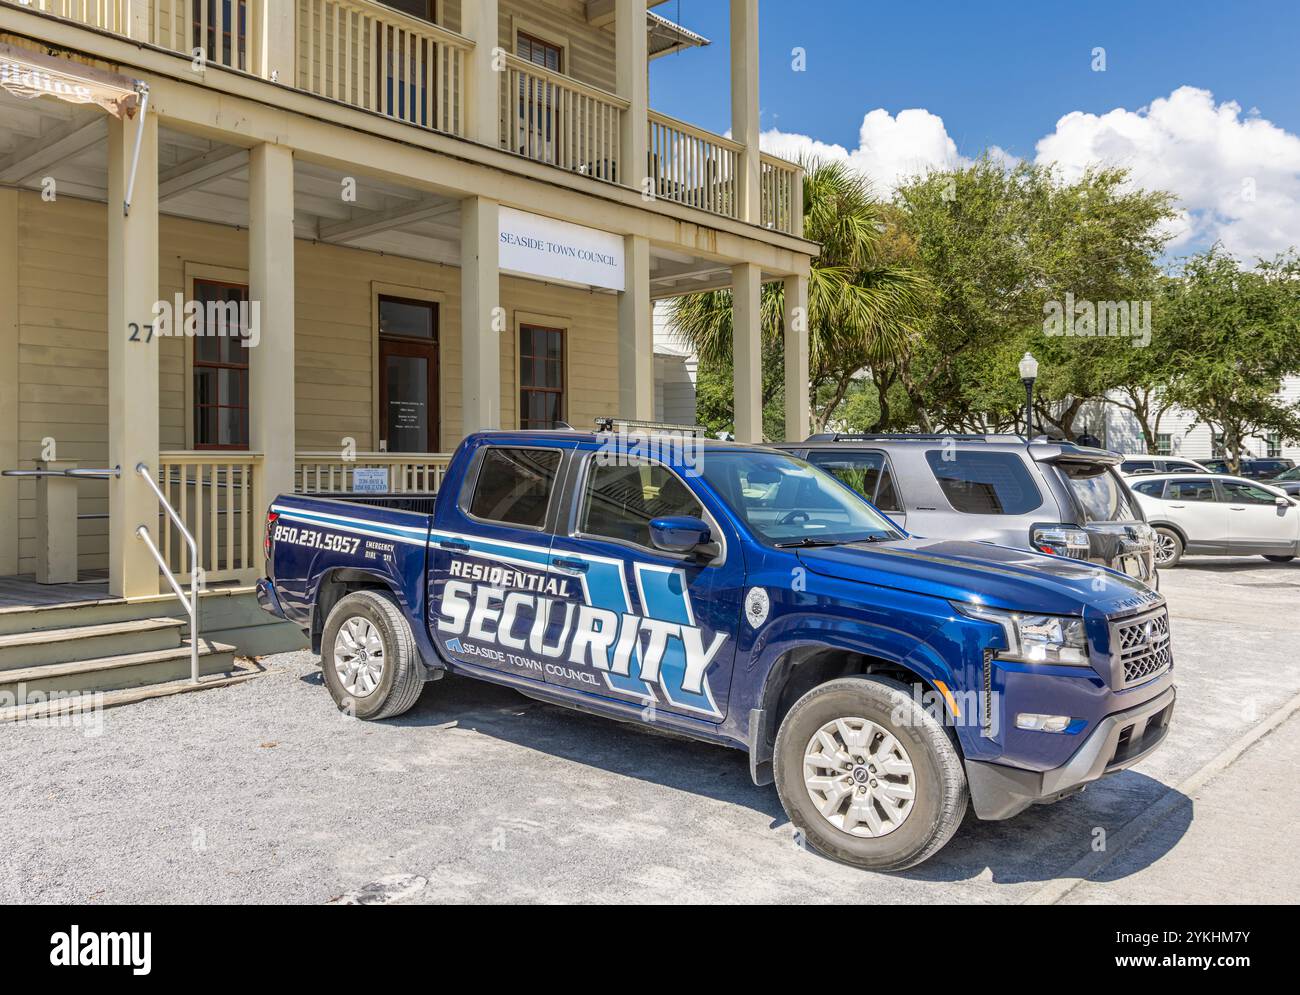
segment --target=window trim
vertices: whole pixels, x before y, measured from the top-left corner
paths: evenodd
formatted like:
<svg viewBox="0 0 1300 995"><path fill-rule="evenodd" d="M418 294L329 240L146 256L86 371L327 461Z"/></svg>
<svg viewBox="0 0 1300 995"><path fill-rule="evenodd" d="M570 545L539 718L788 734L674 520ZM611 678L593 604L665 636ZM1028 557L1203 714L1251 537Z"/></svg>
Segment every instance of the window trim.
<svg viewBox="0 0 1300 995"><path fill-rule="evenodd" d="M557 74L572 79L578 79L570 73L571 65L570 39L567 35L556 31L517 15L512 15L509 54L516 58L523 58L518 55L520 34L525 35L559 50L561 58L561 64ZM555 72L528 60L531 65L547 71Z"/></svg>
<svg viewBox="0 0 1300 995"><path fill-rule="evenodd" d="M562 330L564 334L564 353L562 363L564 386L561 409L561 419L572 425L570 414L570 396L572 385L571 358L574 352L572 345L572 334L575 323L572 316L519 310L513 312L513 335L510 356L513 367L512 376L513 391L511 397L514 429L523 431L520 398L523 389L521 379L522 366L520 352L522 329L526 325Z"/></svg>
<svg viewBox="0 0 1300 995"><path fill-rule="evenodd" d="M184 340L183 372L184 438L184 449L193 452L239 453L252 452L253 397L251 391L251 361L249 365L249 443L246 447L210 446L198 447L195 439L194 339L186 334ZM197 282L209 282L248 287L251 300L251 287L248 270L186 261L183 265L184 298L187 303L196 300L195 286ZM165 293L160 286L160 297Z"/></svg>
<svg viewBox="0 0 1300 995"><path fill-rule="evenodd" d="M628 459L629 463L661 466L676 478L698 502L703 513L702 518L710 528L711 540L718 544L720 553L706 561L701 561L692 553L676 553L624 540L580 531L579 524L587 485L590 480L597 452L590 450L577 454L578 463L574 475L575 485L570 492L572 499L567 522L557 529L557 536L573 540L611 544L630 550L709 567L725 564L728 553L727 538L716 517L708 507L701 495L695 491L675 469L662 461L638 456Z"/></svg>
<svg viewBox="0 0 1300 995"><path fill-rule="evenodd" d="M553 533L552 519L555 509L555 495L562 491L565 477L565 456L568 451L566 447L510 444L503 442L482 444L474 454L472 464L457 500L457 509L467 518L476 523L491 527L541 533ZM559 458L551 491L547 498L547 506L540 526L524 525L480 517L470 510L487 455L490 450L532 451L555 452Z"/></svg>
<svg viewBox="0 0 1300 995"><path fill-rule="evenodd" d="M444 378L442 319L446 309L447 293L424 288L376 281L370 281L371 307L371 405L370 450L378 453L381 433L381 363L379 317L379 297L393 297L437 305L437 337L435 341L438 354L438 400L439 450L445 450L446 412L446 394ZM427 341L394 336L395 341Z"/></svg>

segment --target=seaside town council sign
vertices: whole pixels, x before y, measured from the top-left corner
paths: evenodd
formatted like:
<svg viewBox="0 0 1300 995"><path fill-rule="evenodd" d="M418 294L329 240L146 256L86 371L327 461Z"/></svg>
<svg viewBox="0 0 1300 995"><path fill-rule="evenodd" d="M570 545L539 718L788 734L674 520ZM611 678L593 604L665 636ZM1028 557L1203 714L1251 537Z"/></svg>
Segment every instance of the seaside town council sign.
<svg viewBox="0 0 1300 995"><path fill-rule="evenodd" d="M500 207L499 266L503 272L622 292L625 287L623 239L617 235L505 207Z"/></svg>

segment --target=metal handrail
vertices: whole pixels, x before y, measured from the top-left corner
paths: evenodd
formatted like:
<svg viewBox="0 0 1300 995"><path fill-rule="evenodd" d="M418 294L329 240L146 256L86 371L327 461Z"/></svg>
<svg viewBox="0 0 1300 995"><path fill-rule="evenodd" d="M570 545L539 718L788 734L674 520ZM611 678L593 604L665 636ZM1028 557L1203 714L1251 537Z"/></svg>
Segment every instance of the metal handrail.
<svg viewBox="0 0 1300 995"><path fill-rule="evenodd" d="M198 584L199 565L197 542L157 484L147 464L141 462L136 465L136 472L146 481L165 511L184 539L190 550L191 574L190 595L187 599L174 574L154 542L146 525L137 526L136 536L144 542L166 577L172 589L185 608L190 619L190 632L191 682L197 684L199 680L198 648L199 644L199 607Z"/></svg>
<svg viewBox="0 0 1300 995"><path fill-rule="evenodd" d="M73 468L61 470L37 469L12 469L0 471L0 476L16 478L30 478L61 477L77 479L101 479L120 478L120 467L112 468Z"/></svg>

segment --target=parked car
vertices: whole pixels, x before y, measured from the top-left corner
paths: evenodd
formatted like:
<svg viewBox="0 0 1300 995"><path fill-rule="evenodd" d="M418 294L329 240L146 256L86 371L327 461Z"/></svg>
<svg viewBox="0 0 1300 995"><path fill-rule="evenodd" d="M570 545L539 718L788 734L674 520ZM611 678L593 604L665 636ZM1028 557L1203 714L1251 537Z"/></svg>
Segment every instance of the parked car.
<svg viewBox="0 0 1300 995"><path fill-rule="evenodd" d="M1300 551L1300 505L1281 490L1241 476L1168 474L1141 478L1131 485L1147 519L1157 534L1157 563L1162 568L1175 566L1184 554L1233 555L1261 555L1273 562L1290 562Z"/></svg>
<svg viewBox="0 0 1300 995"><path fill-rule="evenodd" d="M1213 472L1204 465L1193 460L1177 457L1144 455L1125 455L1120 466L1120 472L1126 476L1133 476L1153 473L1186 472L1208 473Z"/></svg>
<svg viewBox="0 0 1300 995"><path fill-rule="evenodd" d="M1083 560L1109 567L1156 586L1155 541L1117 468L1122 458L1117 454L1064 442L1031 441L1012 435L839 434L816 435L803 442L780 446L840 478L905 528L919 535L989 542Z"/></svg>
<svg viewBox="0 0 1300 995"><path fill-rule="evenodd" d="M962 821L969 800L981 819L1007 819L1035 803L1055 801L1146 757L1166 738L1175 699L1168 613L1162 595L1120 574L1100 586L1090 565L1018 549L911 537L830 475L785 452L703 440L700 449L640 444L636 456L605 432L485 432L468 436L453 455L429 513L416 512L409 496L332 499L282 494L266 515L267 576L257 584L264 608L299 625L322 660L324 683L340 708L364 720L394 717L412 708L427 681L452 673L510 686L528 696L746 751L755 784L773 783L790 820L819 851L858 866L894 870L920 863L944 845ZM644 737L638 749L663 748Z"/></svg>
<svg viewBox="0 0 1300 995"><path fill-rule="evenodd" d="M1300 495L1300 467L1294 467L1274 477L1262 480L1261 482L1273 487L1279 488L1289 495L1294 496Z"/></svg>
<svg viewBox="0 0 1300 995"><path fill-rule="evenodd" d="M1295 462L1288 458L1242 458L1240 476L1258 480L1266 480L1295 467ZM1200 461L1212 472L1218 474L1232 474L1228 460L1219 458Z"/></svg>

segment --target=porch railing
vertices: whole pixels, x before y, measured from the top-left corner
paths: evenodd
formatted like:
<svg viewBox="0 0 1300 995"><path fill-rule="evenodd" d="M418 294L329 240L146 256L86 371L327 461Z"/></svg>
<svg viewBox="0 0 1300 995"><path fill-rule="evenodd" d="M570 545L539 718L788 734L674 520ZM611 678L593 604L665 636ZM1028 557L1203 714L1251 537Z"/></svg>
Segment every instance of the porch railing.
<svg viewBox="0 0 1300 995"><path fill-rule="evenodd" d="M501 147L529 158L617 183L622 116L629 108L628 102L615 95L516 57L506 56L501 93Z"/></svg>
<svg viewBox="0 0 1300 995"><path fill-rule="evenodd" d="M200 567L207 582L232 581L251 584L261 566L258 527L262 515L253 506L255 475L260 471L261 457L258 453L209 451L161 452L157 483L165 501L174 509L194 539ZM183 573L190 571L191 554L183 536L164 515L159 522L159 550L172 572Z"/></svg>
<svg viewBox="0 0 1300 995"><path fill-rule="evenodd" d="M738 176L743 146L722 136L716 135L654 111L649 113L649 157L656 196L732 218L738 215Z"/></svg>
<svg viewBox="0 0 1300 995"><path fill-rule="evenodd" d="M760 158L761 224L765 227L796 235L802 235L803 194L803 170L798 165L764 153Z"/></svg>
<svg viewBox="0 0 1300 995"><path fill-rule="evenodd" d="M466 95L466 63L474 42L451 31L366 0L303 0L298 11L298 85L309 92L390 116L410 124L457 135L464 134Z"/></svg>
<svg viewBox="0 0 1300 995"><path fill-rule="evenodd" d="M434 493L440 489L444 474L452 454L413 454L359 453L349 460L336 453L320 453L302 452L296 456L295 491L299 493L345 493L354 491L354 474L357 469L385 469L387 473L387 490L399 493Z"/></svg>

